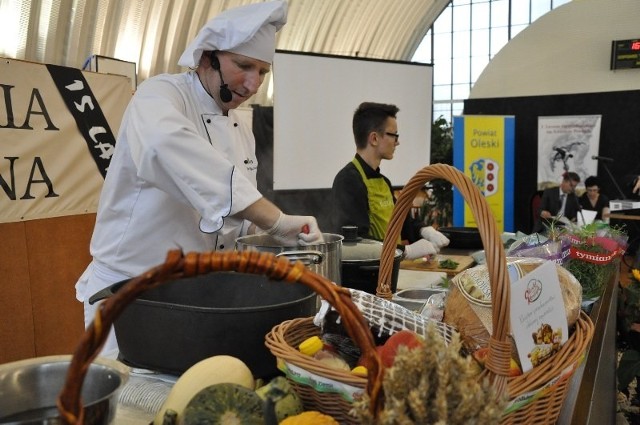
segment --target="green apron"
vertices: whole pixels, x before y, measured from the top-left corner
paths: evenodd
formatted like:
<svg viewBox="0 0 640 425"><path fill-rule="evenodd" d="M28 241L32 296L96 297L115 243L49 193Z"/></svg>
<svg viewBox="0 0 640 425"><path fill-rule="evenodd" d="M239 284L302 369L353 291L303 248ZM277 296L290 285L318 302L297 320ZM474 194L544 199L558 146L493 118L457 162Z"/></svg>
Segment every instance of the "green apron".
<svg viewBox="0 0 640 425"><path fill-rule="evenodd" d="M384 240L385 235L388 224L392 216L394 205L393 196L389 187L384 178L377 178L371 179L367 178L363 169L357 158L353 158L352 162L360 174L366 186L368 193L369 217L369 237L379 240Z"/></svg>

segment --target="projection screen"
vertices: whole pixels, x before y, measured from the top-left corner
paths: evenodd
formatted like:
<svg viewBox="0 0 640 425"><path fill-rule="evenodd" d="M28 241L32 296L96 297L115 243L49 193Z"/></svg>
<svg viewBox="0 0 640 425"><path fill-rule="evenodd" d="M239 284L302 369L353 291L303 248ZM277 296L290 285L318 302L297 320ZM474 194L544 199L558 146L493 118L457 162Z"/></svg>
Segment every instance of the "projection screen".
<svg viewBox="0 0 640 425"><path fill-rule="evenodd" d="M352 159L355 153L355 146L351 126L353 112L361 102L368 101L396 104L399 108L398 119L399 145L392 160L382 162L380 171L389 178L394 186L402 186L420 169L430 163L430 134L432 118L432 99L433 69L431 65L403 62L373 60L339 56L332 56L293 52L277 51L273 62L274 95L274 190L318 189L331 188L334 177L341 168Z"/></svg>

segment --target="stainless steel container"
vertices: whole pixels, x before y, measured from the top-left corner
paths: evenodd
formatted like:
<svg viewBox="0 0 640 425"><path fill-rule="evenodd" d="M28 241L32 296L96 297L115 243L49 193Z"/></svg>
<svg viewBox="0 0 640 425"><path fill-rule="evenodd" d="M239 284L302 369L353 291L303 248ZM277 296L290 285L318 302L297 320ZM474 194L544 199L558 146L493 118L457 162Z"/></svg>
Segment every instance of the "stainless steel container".
<svg viewBox="0 0 640 425"><path fill-rule="evenodd" d="M34 358L0 365L0 424L62 424L55 401L63 387L72 355L59 355ZM119 391L128 379L128 368L117 361L102 358L98 358L89 367L83 385L81 396L85 410L85 424L98 425L114 423Z"/></svg>
<svg viewBox="0 0 640 425"><path fill-rule="evenodd" d="M408 288L398 291L397 293L393 294L392 301L405 307L413 311L421 312L424 308L426 304L434 304L440 308L439 303L444 302L444 298L449 291L445 288ZM440 306L444 309L444 305Z"/></svg>
<svg viewBox="0 0 640 425"><path fill-rule="evenodd" d="M337 234L323 233L324 242L317 244L305 246L282 246L275 239L268 235L264 234L243 236L236 239L236 250L240 251L247 250L254 250L264 252L270 252L274 254L287 257L292 261L299 260L303 262L308 269L336 283L341 284L341 269L342 247L343 236Z"/></svg>

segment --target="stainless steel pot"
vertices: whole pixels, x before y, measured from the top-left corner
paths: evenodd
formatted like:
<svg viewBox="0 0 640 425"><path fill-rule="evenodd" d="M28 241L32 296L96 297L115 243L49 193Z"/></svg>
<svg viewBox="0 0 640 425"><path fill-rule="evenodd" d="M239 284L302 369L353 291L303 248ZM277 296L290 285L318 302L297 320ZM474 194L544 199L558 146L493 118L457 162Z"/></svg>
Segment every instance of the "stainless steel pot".
<svg viewBox="0 0 640 425"><path fill-rule="evenodd" d="M341 269L342 247L343 235L323 233L324 242L317 244L306 246L282 246L275 239L268 235L263 234L257 235L249 235L237 238L235 247L237 251L250 250L254 250L264 252L269 252L278 255L288 257L291 261L299 260L303 262L308 269L336 283L341 284Z"/></svg>
<svg viewBox="0 0 640 425"><path fill-rule="evenodd" d="M0 365L0 424L62 424L56 404L57 398L63 387L71 359L71 355L57 355L28 359ZM110 359L98 358L89 367L81 393L85 411L85 425L99 425L113 423L120 390L128 378L128 369L120 363Z"/></svg>

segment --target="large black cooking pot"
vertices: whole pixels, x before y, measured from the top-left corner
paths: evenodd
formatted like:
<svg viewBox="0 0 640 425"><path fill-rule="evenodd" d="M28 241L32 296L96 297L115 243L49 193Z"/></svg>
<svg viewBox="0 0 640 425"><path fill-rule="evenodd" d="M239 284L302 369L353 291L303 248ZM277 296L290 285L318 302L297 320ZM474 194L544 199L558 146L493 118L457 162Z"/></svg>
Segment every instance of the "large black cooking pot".
<svg viewBox="0 0 640 425"><path fill-rule="evenodd" d="M474 227L440 227L438 230L447 237L450 241L448 248L457 249L482 249L483 245L478 228Z"/></svg>
<svg viewBox="0 0 640 425"><path fill-rule="evenodd" d="M361 238L357 236L357 228L354 226L344 226L342 230L344 237L342 249L341 272L342 286L360 290L376 295L383 243L372 239ZM391 279L391 292L396 293L400 264L402 257L402 251L397 248L394 258Z"/></svg>
<svg viewBox="0 0 640 425"><path fill-rule="evenodd" d="M314 316L316 309L316 294L308 287L270 279L265 276L235 272L217 272L190 278L180 279L146 291L129 305L113 323L120 352L120 359L128 365L178 375L200 360L211 356L223 354L234 356L244 361L256 378L268 378L277 374L276 360L264 345L265 335L276 325L293 318ZM114 295L127 281L115 284L93 295L90 303Z"/></svg>

